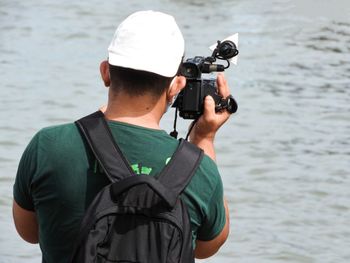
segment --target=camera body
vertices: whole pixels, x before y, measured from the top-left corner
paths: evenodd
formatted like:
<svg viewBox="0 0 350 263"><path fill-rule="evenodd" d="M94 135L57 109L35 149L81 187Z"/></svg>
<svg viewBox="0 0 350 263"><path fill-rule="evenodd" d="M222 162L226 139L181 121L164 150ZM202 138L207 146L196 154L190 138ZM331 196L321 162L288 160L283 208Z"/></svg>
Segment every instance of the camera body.
<svg viewBox="0 0 350 263"><path fill-rule="evenodd" d="M206 65L204 57L195 56L197 57L188 59L184 62L180 68L180 74L186 77L186 86L179 94L172 107L178 107L180 117L187 119L195 119L199 117L203 112L203 104L205 96L210 95L214 98L216 105L220 103L221 97L217 92L216 81L215 79L204 79L200 77L203 71L203 66Z"/></svg>
<svg viewBox="0 0 350 263"><path fill-rule="evenodd" d="M212 96L215 102L215 107L216 111L220 111L226 108L230 113L234 113L237 109L237 104L232 96L225 98L219 95L217 90L216 79L210 78L202 78L202 73L221 72L230 66L229 59L237 55L238 51L235 44L231 41L227 41L221 42L219 40L217 46L213 52L212 56L208 57L197 56L193 58L190 58L181 64L179 74L186 77L186 86L178 95L173 105L175 107L179 110L180 117L187 119L198 119L203 114L204 104L204 98L209 95ZM227 66L212 63L218 59L222 59L227 61Z"/></svg>

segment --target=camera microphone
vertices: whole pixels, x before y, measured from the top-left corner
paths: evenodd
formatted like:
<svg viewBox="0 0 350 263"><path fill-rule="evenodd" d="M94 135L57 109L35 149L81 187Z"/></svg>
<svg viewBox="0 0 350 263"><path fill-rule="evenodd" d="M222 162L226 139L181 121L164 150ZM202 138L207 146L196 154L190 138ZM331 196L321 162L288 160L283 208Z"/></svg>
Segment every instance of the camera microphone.
<svg viewBox="0 0 350 263"><path fill-rule="evenodd" d="M223 72L225 69L226 68L222 65L218 64L203 64L202 71L202 73L219 72Z"/></svg>

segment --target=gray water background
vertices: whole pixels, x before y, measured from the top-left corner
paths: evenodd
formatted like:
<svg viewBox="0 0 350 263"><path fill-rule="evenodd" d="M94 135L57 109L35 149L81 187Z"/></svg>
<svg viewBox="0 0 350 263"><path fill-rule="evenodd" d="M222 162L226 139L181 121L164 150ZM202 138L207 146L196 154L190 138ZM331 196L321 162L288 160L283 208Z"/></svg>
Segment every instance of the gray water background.
<svg viewBox="0 0 350 263"><path fill-rule="evenodd" d="M208 46L235 32L240 32L239 66L232 66L226 73L231 89L239 104L239 110L219 132L216 139L217 160L224 183L225 193L230 205L231 231L229 239L217 255L203 262L306 262L350 262L350 21L350 2L346 0L325 1L299 0L248 0L216 1L194 0L114 1L39 1L0 0L0 214L0 262L40 262L40 251L37 245L27 244L19 238L13 226L11 212L12 188L19 159L30 138L42 127L72 121L95 110L106 102L106 90L101 83L98 70L99 62L107 57L107 48L116 27L128 14L141 9L153 9L168 12L176 17L186 40L186 56L209 55ZM173 116L172 110L162 122L163 129L171 131ZM184 135L188 122L180 121L180 133Z"/></svg>

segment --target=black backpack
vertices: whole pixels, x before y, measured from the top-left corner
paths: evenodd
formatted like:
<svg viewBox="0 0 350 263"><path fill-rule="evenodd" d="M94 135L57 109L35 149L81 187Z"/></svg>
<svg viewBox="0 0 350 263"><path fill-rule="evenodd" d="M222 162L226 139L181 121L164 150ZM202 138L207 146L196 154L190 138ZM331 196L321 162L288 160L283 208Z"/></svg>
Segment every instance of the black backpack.
<svg viewBox="0 0 350 263"><path fill-rule="evenodd" d="M106 262L173 263L177 262L186 263L194 262L194 256L190 221L186 206L182 201L179 196L190 181L203 156L203 151L185 140L181 140L177 149L169 162L157 176L141 175L135 175L113 138L110 130L102 112L98 111L75 122L82 134L111 183L99 192L87 210L83 219L80 231L72 257L71 262L77 263L90 262L102 263Z"/></svg>

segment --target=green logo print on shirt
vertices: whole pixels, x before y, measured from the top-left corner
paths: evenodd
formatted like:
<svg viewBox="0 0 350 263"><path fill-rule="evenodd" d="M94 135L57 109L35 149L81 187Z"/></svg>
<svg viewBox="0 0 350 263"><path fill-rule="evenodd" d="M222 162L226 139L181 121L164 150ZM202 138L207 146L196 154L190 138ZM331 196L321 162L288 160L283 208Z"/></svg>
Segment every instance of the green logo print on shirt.
<svg viewBox="0 0 350 263"><path fill-rule="evenodd" d="M152 172L152 168L144 166L143 167L141 163L138 163L131 165L132 170L138 175L143 174L148 175ZM99 164L97 160L95 160L94 165L94 173L96 174L97 172L101 173L105 173L104 172L102 168ZM166 166L168 164L171 158L172 157L168 157L165 162Z"/></svg>
<svg viewBox="0 0 350 263"><path fill-rule="evenodd" d="M149 175L151 172L152 170L153 169L145 166L142 166L140 162L139 164L135 164L131 165L131 167L133 170L137 175L144 174Z"/></svg>
<svg viewBox="0 0 350 263"><path fill-rule="evenodd" d="M147 166L142 166L142 164L140 163L136 164L131 165L131 167L136 174L138 175L143 174L148 175L152 172L152 168L146 167ZM166 159L165 164L168 164L169 160L170 162L171 157L170 157Z"/></svg>

